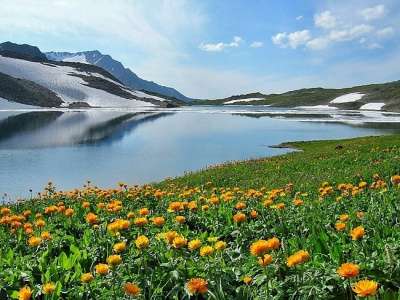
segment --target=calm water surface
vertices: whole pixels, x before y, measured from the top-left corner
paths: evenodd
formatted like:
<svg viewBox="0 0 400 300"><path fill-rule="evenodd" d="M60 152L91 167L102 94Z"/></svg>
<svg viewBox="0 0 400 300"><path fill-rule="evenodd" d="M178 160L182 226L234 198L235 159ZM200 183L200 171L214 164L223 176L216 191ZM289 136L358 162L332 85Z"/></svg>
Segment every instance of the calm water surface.
<svg viewBox="0 0 400 300"><path fill-rule="evenodd" d="M80 187L88 180L101 187L111 187L120 181L130 184L139 184L161 180L166 177L182 175L187 171L197 170L213 164L229 161L281 154L287 152L287 149L275 149L267 147L287 141L344 138L395 132L397 125L382 121L381 117L393 121L400 119L397 115L374 115L336 112L330 115L325 112L309 112L308 117L301 112L295 112L299 116L287 115L276 110L246 107L224 108L210 108L187 108L175 111L147 111L149 112L105 110L71 111L0 111L0 194L8 193L12 199L29 195L29 188L38 193L49 180L56 183L57 188L64 190ZM352 125L336 123L343 118L350 120ZM270 113L277 114L272 119Z"/></svg>

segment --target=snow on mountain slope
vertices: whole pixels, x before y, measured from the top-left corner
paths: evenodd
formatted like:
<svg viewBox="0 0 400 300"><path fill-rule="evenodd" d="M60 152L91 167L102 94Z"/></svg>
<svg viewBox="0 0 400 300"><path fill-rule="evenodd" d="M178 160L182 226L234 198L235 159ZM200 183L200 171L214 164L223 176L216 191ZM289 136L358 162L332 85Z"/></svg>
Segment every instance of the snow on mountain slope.
<svg viewBox="0 0 400 300"><path fill-rule="evenodd" d="M87 81L84 80L85 76L97 78L107 81L118 88L135 96L136 91L131 91L119 83L97 73L79 71L75 68L70 66L62 66L45 63L27 61L22 59L18 59L0 56L0 72L18 78L29 80L34 82L55 92L67 105L74 102L87 102L90 106L105 107L127 107L150 106L154 106L154 104L147 102L133 99L129 99L121 97L101 89L90 87ZM148 95L152 99L154 96Z"/></svg>
<svg viewBox="0 0 400 300"><path fill-rule="evenodd" d="M98 66L106 70L127 86L135 90L143 90L175 98L182 101L190 101L191 99L185 96L176 90L175 89L158 84L152 81L145 80L141 78L128 68L127 68L120 62L114 59L109 55L105 55L95 49L94 51L87 51L74 53L66 52L49 52L45 53L48 59L53 61L76 62L86 63Z"/></svg>
<svg viewBox="0 0 400 300"><path fill-rule="evenodd" d="M248 102L257 101L264 100L264 98L241 98L243 99L231 100L223 103L226 104L231 104L241 102Z"/></svg>
<svg viewBox="0 0 400 300"><path fill-rule="evenodd" d="M336 98L329 102L332 103L337 103L335 104L343 103L354 102L360 100L364 95L364 94L356 92L357 93L351 93L340 96Z"/></svg>

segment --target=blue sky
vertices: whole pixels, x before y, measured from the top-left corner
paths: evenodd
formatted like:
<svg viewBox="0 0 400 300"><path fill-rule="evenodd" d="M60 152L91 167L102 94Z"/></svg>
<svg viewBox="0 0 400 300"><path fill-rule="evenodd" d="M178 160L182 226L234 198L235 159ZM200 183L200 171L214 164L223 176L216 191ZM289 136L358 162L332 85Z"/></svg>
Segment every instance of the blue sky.
<svg viewBox="0 0 400 300"><path fill-rule="evenodd" d="M200 98L213 98L248 92L259 91L267 93L284 91L307 87L342 87L400 79L400 0L331 0L284 0L277 1L269 0L204 0L200 1L178 0L114 0L0 0L0 40L37 45L44 51L81 51L97 49L114 57L142 77L176 88L188 96Z"/></svg>

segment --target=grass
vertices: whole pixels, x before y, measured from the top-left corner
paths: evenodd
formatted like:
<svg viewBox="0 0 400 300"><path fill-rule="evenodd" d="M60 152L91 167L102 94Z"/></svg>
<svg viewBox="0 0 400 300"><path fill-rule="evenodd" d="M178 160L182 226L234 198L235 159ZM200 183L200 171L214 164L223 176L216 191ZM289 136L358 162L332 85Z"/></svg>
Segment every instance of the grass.
<svg viewBox="0 0 400 300"><path fill-rule="evenodd" d="M140 187L128 187L122 183L114 190L100 190L89 183L83 189L64 193L57 192L51 183L42 195L28 201L1 206L0 234L0 299L18 298L23 299L122 299L130 298L153 299L355 299L359 296L370 295L370 299L400 299L400 186L399 168L400 152L400 135L334 141L296 142L286 145L302 150L277 157L226 164L156 184ZM370 280L365 285L359 282L364 279ZM353 263L341 267L343 263Z"/></svg>

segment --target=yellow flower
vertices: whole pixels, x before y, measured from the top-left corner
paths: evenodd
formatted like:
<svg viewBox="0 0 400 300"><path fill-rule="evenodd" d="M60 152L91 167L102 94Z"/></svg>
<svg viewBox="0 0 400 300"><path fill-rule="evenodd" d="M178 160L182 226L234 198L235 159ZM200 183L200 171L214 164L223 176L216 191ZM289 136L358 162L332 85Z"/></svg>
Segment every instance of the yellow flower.
<svg viewBox="0 0 400 300"><path fill-rule="evenodd" d="M140 218L136 218L135 217L134 222L135 225L141 227L139 226L143 226L147 224L148 222L146 218L144 217L138 217Z"/></svg>
<svg viewBox="0 0 400 300"><path fill-rule="evenodd" d="M185 223L186 219L184 216L176 216L175 218L176 222L180 223L181 224Z"/></svg>
<svg viewBox="0 0 400 300"><path fill-rule="evenodd" d="M204 246L200 248L200 255L204 257L204 256L208 256L212 254L214 251L213 247L209 246Z"/></svg>
<svg viewBox="0 0 400 300"><path fill-rule="evenodd" d="M342 214L339 216L339 220L342 222L345 222L349 220L349 215L347 214Z"/></svg>
<svg viewBox="0 0 400 300"><path fill-rule="evenodd" d="M300 250L287 258L287 265L288 267L292 267L302 263L308 260L310 257L308 252L304 250Z"/></svg>
<svg viewBox="0 0 400 300"><path fill-rule="evenodd" d="M129 282L128 282L124 284L124 288L123 288L126 295L135 297L139 295L141 291L141 290L137 284Z"/></svg>
<svg viewBox="0 0 400 300"><path fill-rule="evenodd" d="M294 198L293 203L295 206L300 206L304 203L303 200L299 199L295 199Z"/></svg>
<svg viewBox="0 0 400 300"><path fill-rule="evenodd" d="M140 235L140 237L139 235L135 241L135 244L138 249L143 249L148 247L150 242L148 238L146 236L142 235Z"/></svg>
<svg viewBox="0 0 400 300"><path fill-rule="evenodd" d="M208 289L208 283L205 279L199 278L193 278L189 280L186 285L188 290L191 295L198 294L203 294L207 293Z"/></svg>
<svg viewBox="0 0 400 300"><path fill-rule="evenodd" d="M104 275L108 274L109 270L109 266L106 264L100 263L95 266L96 273L98 273L100 275Z"/></svg>
<svg viewBox="0 0 400 300"><path fill-rule="evenodd" d="M359 281L353 285L352 290L356 293L358 297L363 297L372 296L376 294L378 288L378 284L374 281L370 280L362 280L360 281Z"/></svg>
<svg viewBox="0 0 400 300"><path fill-rule="evenodd" d="M44 240L50 240L52 239L51 234L47 231L45 231L41 233L41 238Z"/></svg>
<svg viewBox="0 0 400 300"><path fill-rule="evenodd" d="M188 244L188 249L191 251L195 250L201 247L202 243L199 239L194 239L196 240L191 240Z"/></svg>
<svg viewBox="0 0 400 300"><path fill-rule="evenodd" d="M18 294L19 300L30 300L32 295L32 291L31 291L30 287L26 286L20 289Z"/></svg>
<svg viewBox="0 0 400 300"><path fill-rule="evenodd" d="M45 221L42 219L40 219L35 222L35 226L40 228L45 226Z"/></svg>
<svg viewBox="0 0 400 300"><path fill-rule="evenodd" d="M118 265L122 263L122 259L120 255L110 255L107 259L107 263L112 266L114 266Z"/></svg>
<svg viewBox="0 0 400 300"><path fill-rule="evenodd" d="M343 231L346 227L346 223L341 222L337 222L335 225L335 227L337 231Z"/></svg>
<svg viewBox="0 0 400 300"><path fill-rule="evenodd" d="M85 273L81 275L81 279L80 279L82 283L87 283L91 282L94 278L92 274L90 273Z"/></svg>
<svg viewBox="0 0 400 300"><path fill-rule="evenodd" d="M42 241L40 237L36 237L32 236L34 237L30 237L28 241L28 245L31 247L36 247L40 245L41 241Z"/></svg>
<svg viewBox="0 0 400 300"><path fill-rule="evenodd" d="M227 243L223 241L217 241L214 246L215 249L220 251L225 249L227 247Z"/></svg>
<svg viewBox="0 0 400 300"><path fill-rule="evenodd" d="M243 278L243 282L247 285L250 285L251 284L253 280L252 277L248 276L246 276Z"/></svg>
<svg viewBox="0 0 400 300"><path fill-rule="evenodd" d="M56 287L54 283L50 282L45 284L44 284L42 288L43 293L45 294L49 294L53 293Z"/></svg>
<svg viewBox="0 0 400 300"><path fill-rule="evenodd" d="M349 263L343 263L337 270L337 272L341 277L346 278L351 278L359 275L359 267L357 264Z"/></svg>
<svg viewBox="0 0 400 300"><path fill-rule="evenodd" d="M70 217L74 214L74 210L71 208L69 208L65 210L64 213L65 216Z"/></svg>
<svg viewBox="0 0 400 300"><path fill-rule="evenodd" d="M118 242L120 243L116 243L113 247L114 252L119 253L123 252L126 248L126 243L124 242Z"/></svg>
<svg viewBox="0 0 400 300"><path fill-rule="evenodd" d="M358 240L362 238L365 234L365 230L364 227L360 226L357 227L351 230L350 234L352 238L352 240Z"/></svg>
<svg viewBox="0 0 400 300"><path fill-rule="evenodd" d="M174 238L172 244L174 248L178 249L183 247L187 244L187 240L183 237L182 236L178 236Z"/></svg>
<svg viewBox="0 0 400 300"><path fill-rule="evenodd" d="M258 261L259 265L264 267L272 263L273 258L272 257L270 254L265 254L264 256L259 258Z"/></svg>

